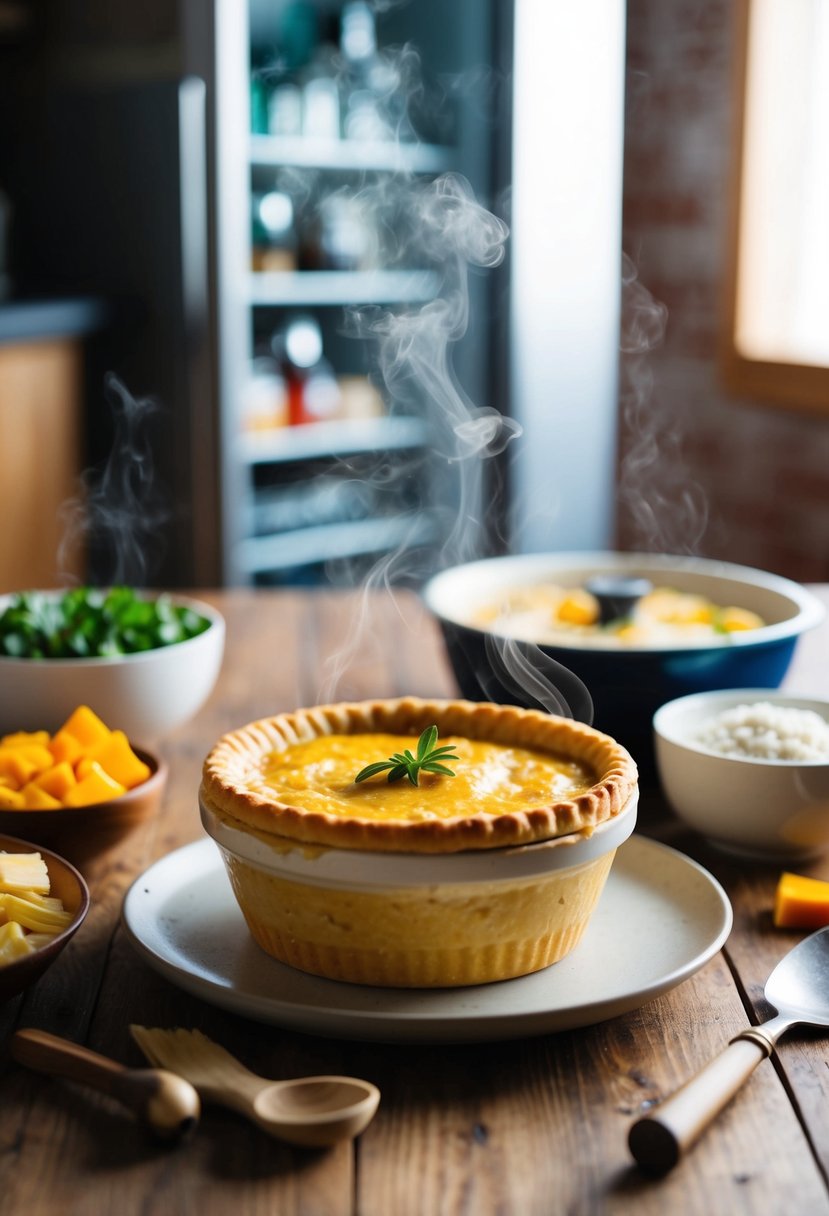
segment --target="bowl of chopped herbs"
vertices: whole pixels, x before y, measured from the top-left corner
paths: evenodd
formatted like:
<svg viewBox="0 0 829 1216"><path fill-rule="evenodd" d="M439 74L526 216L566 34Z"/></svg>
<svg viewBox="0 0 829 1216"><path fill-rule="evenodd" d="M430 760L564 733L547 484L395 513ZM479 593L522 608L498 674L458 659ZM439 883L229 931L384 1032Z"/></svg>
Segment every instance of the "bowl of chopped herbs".
<svg viewBox="0 0 829 1216"><path fill-rule="evenodd" d="M142 742L155 741L196 714L211 692L222 662L225 627L220 613L208 603L177 594L149 592L128 587L103 588L83 586L54 591L30 590L0 596L0 732L55 727L79 702L91 706L102 718L118 721L130 738Z"/></svg>

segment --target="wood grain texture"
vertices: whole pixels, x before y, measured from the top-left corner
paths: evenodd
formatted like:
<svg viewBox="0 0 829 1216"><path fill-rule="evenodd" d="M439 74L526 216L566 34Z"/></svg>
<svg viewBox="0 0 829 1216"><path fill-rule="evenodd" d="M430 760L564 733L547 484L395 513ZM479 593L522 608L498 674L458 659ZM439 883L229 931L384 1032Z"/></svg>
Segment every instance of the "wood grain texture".
<svg viewBox="0 0 829 1216"><path fill-rule="evenodd" d="M80 346L71 340L52 340L0 346L0 517L13 523L0 531L0 592L35 587L45 588L59 586L62 578L81 574L83 551L76 545L61 553L62 542L66 539L66 521L61 515L61 508L79 493L78 479L82 468L81 370L82 358Z"/></svg>
<svg viewBox="0 0 829 1216"><path fill-rule="evenodd" d="M671 1092L752 1021L767 1015L761 992L769 971L799 935L774 931L769 918L776 869L740 866L683 831L653 793L648 830L697 858L717 875L735 902L735 927L725 951L679 988L631 1013L595 1027L516 1042L449 1046L405 1046L328 1040L261 1025L210 1006L169 984L137 958L118 923L120 903L128 884L151 862L202 834L195 800L202 760L217 736L256 717L314 702L332 674L331 656L339 653L338 696L439 695L453 690L435 626L413 597L373 599L361 630L363 603L348 593L242 592L198 593L224 610L228 625L227 653L219 686L202 712L163 744L171 776L161 814L86 867L94 907L72 944L33 990L0 1010L2 1042L19 1025L60 1033L130 1066L142 1065L127 1024L198 1027L258 1073L276 1078L318 1073L351 1073L375 1082L383 1094L377 1117L356 1143L321 1152L289 1148L260 1133L229 1111L206 1107L196 1139L175 1149L160 1148L123 1108L83 1087L33 1074L11 1062L4 1047L1 1063L0 1186L3 1216L226 1216L347 1216L532 1216L677 1213L681 1216L829 1214L826 1039L803 1031L783 1039L778 1065L766 1060L685 1160L664 1180L649 1179L631 1161L625 1141L631 1121ZM803 671L829 667L825 634L804 639Z"/></svg>

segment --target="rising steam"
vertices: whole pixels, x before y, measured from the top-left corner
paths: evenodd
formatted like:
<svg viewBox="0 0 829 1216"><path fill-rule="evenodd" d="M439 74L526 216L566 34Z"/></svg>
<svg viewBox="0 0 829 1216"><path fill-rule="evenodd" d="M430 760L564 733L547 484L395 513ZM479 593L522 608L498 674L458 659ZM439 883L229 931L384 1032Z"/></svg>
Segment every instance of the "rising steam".
<svg viewBox="0 0 829 1216"><path fill-rule="evenodd" d="M107 373L103 388L113 419L113 439L111 449L103 468L87 470L82 475L79 495L62 505L63 538L58 556L59 568L64 569L67 555L80 549L85 551L95 581L105 585L129 584L143 585L151 568L152 559L159 555L160 527L167 515L156 487L148 423L158 407L151 399L133 397L115 373Z"/></svg>
<svg viewBox="0 0 829 1216"><path fill-rule="evenodd" d="M620 466L618 493L620 504L626 506L630 517L634 549L673 554L695 553L707 527L707 506L704 490L687 475L681 449L683 435L673 412L665 404L653 401L653 371L650 356L664 338L668 314L665 305L657 301L640 281L634 263L624 255L622 281L621 381L620 386L621 420L626 452Z"/></svg>
<svg viewBox="0 0 829 1216"><path fill-rule="evenodd" d="M483 482L487 460L503 451L507 444L521 432L518 424L490 408L474 406L461 385L452 364L452 347L466 332L469 320L469 268L490 269L503 261L507 226L477 202L468 181L456 174L446 174L426 184L401 179L362 191L361 200L386 232L394 231L397 243L391 256L402 263L433 266L440 277L439 293L420 308L399 314L375 308L351 309L346 330L353 336L373 341L378 372L386 390L391 413L414 410L425 419L430 437L426 450L404 466L379 463L371 477L374 489L398 486L402 478L417 489L417 506L428 513L440 542L437 557L433 538L424 543L418 536L418 511L413 511L411 533L394 551L380 559L368 573L347 646L330 658L322 699L333 697L353 648L369 634L369 592L406 581L420 582L438 568L479 556ZM425 496L440 471L455 487L455 495L442 507L429 503ZM395 225L387 218L393 213L399 218Z"/></svg>

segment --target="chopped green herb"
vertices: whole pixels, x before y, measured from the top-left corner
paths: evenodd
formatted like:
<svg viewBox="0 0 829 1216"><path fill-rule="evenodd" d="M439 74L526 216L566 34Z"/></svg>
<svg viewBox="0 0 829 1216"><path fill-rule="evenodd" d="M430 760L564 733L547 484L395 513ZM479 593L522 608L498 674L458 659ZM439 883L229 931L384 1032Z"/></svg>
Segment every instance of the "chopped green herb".
<svg viewBox="0 0 829 1216"><path fill-rule="evenodd" d="M16 658L67 658L108 657L156 649L190 639L205 631L211 623L188 607L176 605L169 595L161 594L154 598L142 598L133 588L119 587L108 589L77 587L56 596L36 591L15 594L0 615L0 654Z"/></svg>

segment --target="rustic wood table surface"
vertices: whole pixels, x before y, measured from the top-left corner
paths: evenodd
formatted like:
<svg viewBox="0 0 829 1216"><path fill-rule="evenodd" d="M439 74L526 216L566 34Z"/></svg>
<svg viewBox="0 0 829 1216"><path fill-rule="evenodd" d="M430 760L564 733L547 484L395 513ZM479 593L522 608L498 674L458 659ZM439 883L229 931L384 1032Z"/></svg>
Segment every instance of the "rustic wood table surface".
<svg viewBox="0 0 829 1216"><path fill-rule="evenodd" d="M779 868L730 862L681 829L655 793L644 799L638 831L655 835L701 862L721 881L734 905L734 928L723 951L672 991L604 1024L523 1040L455 1045L409 1045L325 1039L270 1026L213 1007L166 981L139 958L119 922L122 897L137 874L170 851L203 836L195 800L203 756L219 735L256 717L329 698L453 694L454 688L436 629L413 597L369 600L364 629L351 636L360 601L348 593L232 591L207 595L226 615L228 634L222 677L209 702L192 722L162 743L171 777L161 814L85 867L93 898L91 914L59 960L30 991L0 1007L0 1212L7 1216L171 1216L262 1213L309 1216L495 1216L606 1213L770 1214L777 1216L829 1213L829 1041L817 1031L791 1031L679 1167L661 1180L645 1176L632 1162L625 1143L630 1122L673 1090L746 1026L770 1015L762 993L767 974L802 934L773 929L770 911ZM18 1027L37 1027L62 1035L135 1067L144 1063L127 1030L129 1024L199 1027L263 1075L282 1078L317 1073L347 1073L372 1079L383 1093L378 1115L358 1140L323 1151L288 1148L224 1109L206 1107L196 1137L175 1147L162 1147L118 1105L80 1086L30 1072L10 1060L7 1038ZM786 687L825 696L829 682L829 624L802 639ZM829 859L799 870L829 879Z"/></svg>

